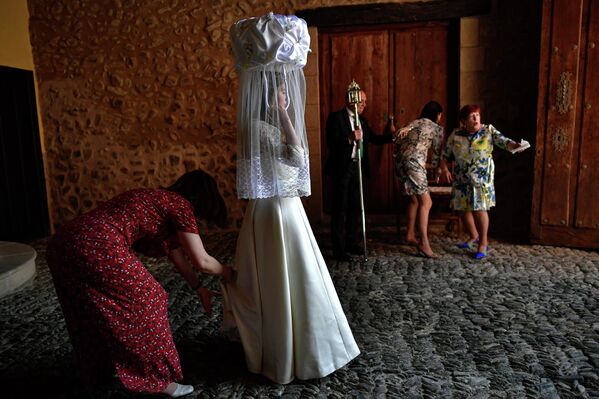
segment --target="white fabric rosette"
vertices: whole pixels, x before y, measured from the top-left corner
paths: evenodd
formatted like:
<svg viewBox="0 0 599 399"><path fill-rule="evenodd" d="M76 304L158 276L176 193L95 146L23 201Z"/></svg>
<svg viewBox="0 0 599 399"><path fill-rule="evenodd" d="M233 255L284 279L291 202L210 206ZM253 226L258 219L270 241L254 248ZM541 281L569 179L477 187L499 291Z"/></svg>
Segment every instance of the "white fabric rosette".
<svg viewBox="0 0 599 399"><path fill-rule="evenodd" d="M261 69L268 66L285 65L289 67L302 68L306 65L307 55L310 50L310 39L306 22L302 19L293 15L287 16L270 13L264 16L240 20L231 27L230 32L235 59L239 70L245 70L257 68Z"/></svg>

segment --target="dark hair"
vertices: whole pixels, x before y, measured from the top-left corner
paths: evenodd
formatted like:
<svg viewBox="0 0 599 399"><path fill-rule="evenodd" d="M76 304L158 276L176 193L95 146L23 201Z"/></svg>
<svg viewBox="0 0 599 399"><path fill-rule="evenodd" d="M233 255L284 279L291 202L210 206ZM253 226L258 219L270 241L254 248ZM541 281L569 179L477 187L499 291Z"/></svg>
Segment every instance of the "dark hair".
<svg viewBox="0 0 599 399"><path fill-rule="evenodd" d="M463 106L460 110L458 116L460 122L461 122L467 119L470 114L476 112L480 113L480 108L478 105L474 104L470 104Z"/></svg>
<svg viewBox="0 0 599 399"><path fill-rule="evenodd" d="M423 108L422 110L419 118L426 118L436 123L437 123L437 118L439 114L443 112L443 108L442 107L438 102L434 101L429 101Z"/></svg>
<svg viewBox="0 0 599 399"><path fill-rule="evenodd" d="M261 77L262 78L261 83L267 87L267 90L264 90L262 94L260 110L260 119L263 121L267 121L268 117L267 116L270 109L273 105L273 101L276 101L276 97L279 89L279 86L285 82L285 78L281 72L273 72L269 74L262 74Z"/></svg>
<svg viewBox="0 0 599 399"><path fill-rule="evenodd" d="M220 227L226 227L227 223L227 211L225 203L219 191L215 180L208 174L202 170L197 170L188 172L178 178L176 182L166 189L178 193L192 204L195 216L199 218L215 224Z"/></svg>

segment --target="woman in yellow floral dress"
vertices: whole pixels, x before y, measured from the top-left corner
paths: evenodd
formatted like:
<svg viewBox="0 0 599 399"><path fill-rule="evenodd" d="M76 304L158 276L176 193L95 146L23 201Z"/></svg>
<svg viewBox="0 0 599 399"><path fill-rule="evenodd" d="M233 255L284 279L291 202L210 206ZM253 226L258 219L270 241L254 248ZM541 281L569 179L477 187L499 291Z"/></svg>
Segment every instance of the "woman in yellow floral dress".
<svg viewBox="0 0 599 399"><path fill-rule="evenodd" d="M453 180L451 206L454 210L459 211L464 225L469 235L468 241L457 245L461 248L477 248L475 259L481 259L487 256L488 250L488 231L489 223L488 210L495 205L494 174L494 165L492 154L494 146L512 151L520 147L520 144L504 136L494 126L481 124L479 105L472 104L462 107L459 113L459 119L462 126L451 133L448 138L442 155L441 166L441 177L449 181ZM453 179L447 167L447 161L455 161Z"/></svg>

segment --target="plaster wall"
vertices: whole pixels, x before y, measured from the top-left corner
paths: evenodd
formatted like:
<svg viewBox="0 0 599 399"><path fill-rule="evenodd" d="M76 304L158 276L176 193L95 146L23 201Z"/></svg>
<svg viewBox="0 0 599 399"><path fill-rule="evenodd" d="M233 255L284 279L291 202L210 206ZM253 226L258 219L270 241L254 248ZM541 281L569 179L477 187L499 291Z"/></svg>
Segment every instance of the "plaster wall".
<svg viewBox="0 0 599 399"><path fill-rule="evenodd" d="M33 61L32 50L29 39L28 22L29 17L26 0L0 1L0 65L28 70L33 70Z"/></svg>

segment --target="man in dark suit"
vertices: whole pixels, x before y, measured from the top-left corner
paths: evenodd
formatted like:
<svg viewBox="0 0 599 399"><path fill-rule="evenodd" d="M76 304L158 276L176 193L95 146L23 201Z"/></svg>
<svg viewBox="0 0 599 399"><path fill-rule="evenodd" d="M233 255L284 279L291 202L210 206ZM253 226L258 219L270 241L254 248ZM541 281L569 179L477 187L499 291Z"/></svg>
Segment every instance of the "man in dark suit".
<svg viewBox="0 0 599 399"><path fill-rule="evenodd" d="M374 134L365 118L361 115L366 105L367 98L365 92L361 91L361 101L358 105L358 111L361 127L354 128L355 121L354 108L346 99L346 107L329 115L326 126L326 140L328 152L328 156L325 166L325 173L331 177L332 191L331 222L331 235L334 258L341 261L346 261L350 259L349 253L359 255L364 254L364 250L360 244L358 232L361 217L357 152L359 148L357 141L363 139L362 172L363 177L369 177L368 148L368 143L379 144L389 143L393 140L390 131L380 135Z"/></svg>

